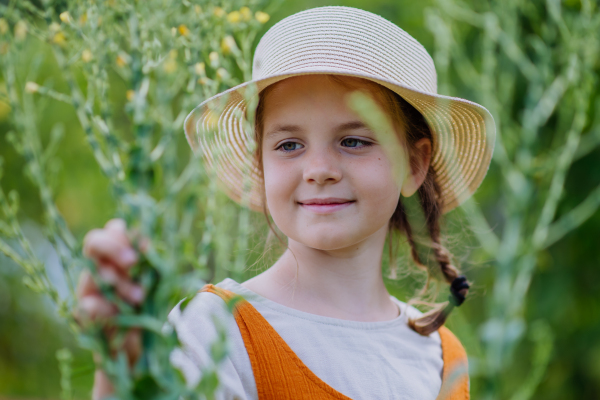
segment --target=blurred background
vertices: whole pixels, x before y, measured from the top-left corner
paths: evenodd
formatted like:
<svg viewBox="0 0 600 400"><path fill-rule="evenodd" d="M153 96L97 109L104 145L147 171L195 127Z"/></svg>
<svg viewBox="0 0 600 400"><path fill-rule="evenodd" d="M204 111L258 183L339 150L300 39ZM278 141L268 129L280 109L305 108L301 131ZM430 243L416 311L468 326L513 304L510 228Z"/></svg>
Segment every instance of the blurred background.
<svg viewBox="0 0 600 400"><path fill-rule="evenodd" d="M490 171L471 204L450 214L446 226L450 245L464 271L476 285L467 302L450 316L449 327L458 334L471 358L472 398L525 399L600 399L600 213L596 210L600 201L600 125L598 5L586 0L517 0L476 2L385 0L324 1L286 0L268 9L270 16L253 43L273 24L291 14L314 6L339 5L361 8L380 15L400 26L424 45L437 64L440 93L470 99L486 106L494 114L503 142L498 145ZM47 297L23 286L23 269L0 254L0 399L60 398L61 388L57 351L68 347L73 355L72 372L73 398L89 398L93 369L90 353L76 347L72 334ZM56 102L44 110L42 132L60 121L66 133L57 154L54 194L56 205L76 238L80 241L88 230L101 226L118 212L109 181L98 166L71 105ZM59 276L59 259L43 235L44 214L37 188L24 176L25 160L7 141L11 109L0 97L0 145L4 174L0 183L6 194L15 188L21 195L19 218L36 251L61 292L66 290ZM418 278L388 279L389 290L403 300L411 298ZM47 56L41 69L45 80L61 75L57 63ZM108 99L116 109L123 106L124 87L109 94ZM250 278L260 267L235 272L238 279ZM232 272L225 270L214 271L209 278L218 281ZM32 43L31 54L45 49ZM540 229L539 219L550 219ZM235 207L223 197L227 207Z"/></svg>

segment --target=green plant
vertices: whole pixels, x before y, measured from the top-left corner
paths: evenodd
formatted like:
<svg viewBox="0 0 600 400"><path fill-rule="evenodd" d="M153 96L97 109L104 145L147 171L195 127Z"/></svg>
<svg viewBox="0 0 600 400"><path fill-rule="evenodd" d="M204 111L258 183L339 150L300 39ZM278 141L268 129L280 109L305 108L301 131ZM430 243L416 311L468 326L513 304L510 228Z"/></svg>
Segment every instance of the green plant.
<svg viewBox="0 0 600 400"><path fill-rule="evenodd" d="M481 345L472 374L476 391L485 399L498 398L529 399L543 378L552 352L552 334L547 324L542 321L527 323L525 315L527 295L541 253L591 217L600 207L600 187L596 188L578 205L557 215L559 203L565 192L565 180L571 165L600 145L600 121L595 115L598 93L600 15L594 2L548 0L544 2L498 1L469 5L450 0L439 0L426 13L427 25L435 39L434 58L440 79L440 92L469 98L486 106L495 117L498 133L492 168L487 179L502 183L487 195L497 197L485 211L472 200L463 207L481 248L480 259L493 265L493 289L486 297L486 319L477 332ZM529 329L534 348L530 373L522 379L520 388L510 393L503 382L515 359L515 352ZM484 212L492 209L500 217L488 222Z"/></svg>
<svg viewBox="0 0 600 400"><path fill-rule="evenodd" d="M182 124L186 114L202 100L251 76L250 58L255 37L268 18L264 1L229 1L218 5L210 2L132 1L118 0L103 2L77 0L62 2L12 1L0 7L0 45L2 76L6 89L0 100L10 107L10 130L5 136L26 162L25 173L38 190L44 213L45 235L59 256L69 294L61 296L21 225L19 217L19 196L15 190L7 194L0 188L0 250L25 270L24 284L49 297L72 328L80 345L99 354L100 365L115 384L117 398L211 398L218 382L214 370L204 370L198 388L188 388L181 374L170 365L169 354L178 344L176 333L163 323L170 309L181 299L194 293L211 274L220 273L217 264L234 266L233 274L243 272L250 231L248 212L229 203L216 209L217 186L183 142ZM137 235L148 238L151 244L132 274L146 290L147 298L138 309L119 300L108 286L102 288L105 295L119 306L120 315L111 322L118 331L110 340L100 325L82 329L74 321L76 277L84 266L94 271L94 265L81 254L81 240L72 233L60 213L54 197L60 143L76 134L57 122L49 131L42 117L46 109L57 102L65 103L71 108L99 166L111 188L117 213ZM118 346L127 330L134 327L143 329L143 356L131 369ZM57 354L63 374L63 397L69 397L70 354L65 350ZM225 355L218 342L213 355L217 364ZM240 239L232 246L227 237L235 233ZM56 66L57 73L49 75L43 69ZM202 235L197 247L194 235Z"/></svg>

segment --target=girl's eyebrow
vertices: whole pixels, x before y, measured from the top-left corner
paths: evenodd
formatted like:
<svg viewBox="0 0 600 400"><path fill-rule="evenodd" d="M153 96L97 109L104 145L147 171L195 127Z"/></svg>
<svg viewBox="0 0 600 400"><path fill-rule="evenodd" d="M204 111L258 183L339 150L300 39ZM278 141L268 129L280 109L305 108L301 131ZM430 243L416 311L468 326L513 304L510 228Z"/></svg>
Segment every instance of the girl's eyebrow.
<svg viewBox="0 0 600 400"><path fill-rule="evenodd" d="M282 133L297 133L302 131L301 127L297 125L287 124L277 124L264 136L268 138L276 135Z"/></svg>
<svg viewBox="0 0 600 400"><path fill-rule="evenodd" d="M301 126L290 124L277 124L265 135L266 139L279 134L286 133L290 133L295 134L301 132L302 130ZM366 129L370 129L361 121L357 120L340 124L335 130L336 133L351 130Z"/></svg>
<svg viewBox="0 0 600 400"><path fill-rule="evenodd" d="M336 128L336 132L340 132L349 130L368 129L369 129L362 121L358 120L354 121L352 121L344 123L340 125Z"/></svg>

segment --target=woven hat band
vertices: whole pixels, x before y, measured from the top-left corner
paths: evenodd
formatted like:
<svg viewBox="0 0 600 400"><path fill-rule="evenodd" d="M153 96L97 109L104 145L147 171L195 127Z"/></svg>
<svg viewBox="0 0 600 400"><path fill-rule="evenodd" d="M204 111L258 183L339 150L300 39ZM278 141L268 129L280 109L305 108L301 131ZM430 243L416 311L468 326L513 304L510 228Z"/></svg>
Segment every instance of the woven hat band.
<svg viewBox="0 0 600 400"><path fill-rule="evenodd" d="M399 27L380 16L355 9L342 7L322 7L300 12L277 23L264 35L256 49L253 65L253 81L269 76L296 73L307 73L324 70L342 73L355 73L380 77L429 93L437 93L437 78L433 61L423 46Z"/></svg>

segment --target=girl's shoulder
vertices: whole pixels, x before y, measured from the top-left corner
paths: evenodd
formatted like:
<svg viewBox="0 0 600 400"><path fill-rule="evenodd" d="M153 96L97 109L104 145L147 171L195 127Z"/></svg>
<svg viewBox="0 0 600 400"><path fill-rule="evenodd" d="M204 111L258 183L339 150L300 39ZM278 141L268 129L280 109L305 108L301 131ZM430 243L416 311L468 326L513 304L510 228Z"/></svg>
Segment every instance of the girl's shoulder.
<svg viewBox="0 0 600 400"><path fill-rule="evenodd" d="M181 339L190 336L190 338L195 336L203 342L213 340L217 338L220 332L225 331L229 331L237 327L233 315L228 309L224 301L218 296L212 293L206 292L198 292L193 298L181 300L172 310L169 314L168 321L176 330ZM227 280L216 285L228 290Z"/></svg>
<svg viewBox="0 0 600 400"><path fill-rule="evenodd" d="M206 292L199 292L192 298L183 300L173 308L168 317L168 322L176 331L181 347L171 354L171 361L174 366L181 370L190 384L195 384L200 380L203 370L216 370L221 384L216 398L222 399L229 398L247 399L246 394L256 392L252 377L250 359L245 351L242 337L234 317L220 297L212 293ZM216 365L214 361L214 349L227 349L225 358ZM223 282L216 285L221 287ZM220 342L221 346L214 346ZM228 288L226 283L223 288ZM247 398L256 398L251 396Z"/></svg>

